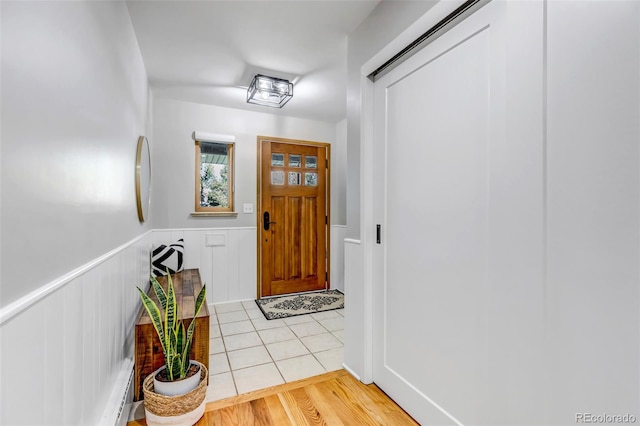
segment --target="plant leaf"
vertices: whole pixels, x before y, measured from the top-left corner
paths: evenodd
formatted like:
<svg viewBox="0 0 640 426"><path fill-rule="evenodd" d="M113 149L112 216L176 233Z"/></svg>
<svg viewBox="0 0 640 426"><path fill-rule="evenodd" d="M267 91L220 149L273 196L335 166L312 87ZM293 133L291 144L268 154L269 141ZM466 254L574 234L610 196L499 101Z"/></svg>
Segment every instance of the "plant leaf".
<svg viewBox="0 0 640 426"><path fill-rule="evenodd" d="M168 351L171 356L175 356L177 352L177 334L175 330L169 330L169 342L170 342Z"/></svg>
<svg viewBox="0 0 640 426"><path fill-rule="evenodd" d="M195 329L196 319L203 305L206 298L206 286L203 286L196 299L195 310L193 318L187 330L187 334L184 351L183 360L186 358L188 361L190 352L193 335Z"/></svg>
<svg viewBox="0 0 640 426"><path fill-rule="evenodd" d="M148 295L138 288L144 305L151 318L163 348L167 373L167 378L171 381L186 377L190 364L190 357L193 335L195 331L195 321L206 299L206 286L202 287L196 299L194 316L186 330L183 319L179 318L179 310L171 275L167 272L168 287L166 292L154 277L151 277L152 286L164 311L164 319L159 307Z"/></svg>
<svg viewBox="0 0 640 426"><path fill-rule="evenodd" d="M180 357L180 362L181 366L180 371L180 378L185 378L188 368L189 354L185 351L186 343L185 337L186 333L185 331L184 322L180 320L180 326L179 326L177 335L178 337L178 348L177 352Z"/></svg>
<svg viewBox="0 0 640 426"><path fill-rule="evenodd" d="M198 315L206 299L206 285L204 285L200 291L196 299L195 309L194 318Z"/></svg>
<svg viewBox="0 0 640 426"><path fill-rule="evenodd" d="M151 276L151 283L155 293L159 301L163 311L164 310L166 309L167 300L167 296L163 288L159 283L156 278L156 277Z"/></svg>
<svg viewBox="0 0 640 426"><path fill-rule="evenodd" d="M162 346L164 355L166 360L167 350L166 343L164 337L163 326L161 318L161 313L158 307L152 299L143 291L138 287L137 288L140 294L143 305L149 315L153 325L157 333Z"/></svg>
<svg viewBox="0 0 640 426"><path fill-rule="evenodd" d="M180 370L181 368L179 364L181 359L180 354L177 349L178 343L178 332L174 329L169 332L171 344L170 354L172 358L171 376L171 380L174 380L180 377Z"/></svg>
<svg viewBox="0 0 640 426"><path fill-rule="evenodd" d="M165 360L167 374L167 378L171 381L175 380L174 379L174 367L176 359L176 357L172 355L169 355Z"/></svg>
<svg viewBox="0 0 640 426"><path fill-rule="evenodd" d="M175 293L171 277L171 275L168 275L168 286L167 299L165 313L165 317L166 329L171 330L175 332L176 328L176 320L178 313L178 311Z"/></svg>
<svg viewBox="0 0 640 426"><path fill-rule="evenodd" d="M190 366L190 358L191 346L191 342L188 342L185 347L183 360L184 366L185 364L184 372L185 378Z"/></svg>

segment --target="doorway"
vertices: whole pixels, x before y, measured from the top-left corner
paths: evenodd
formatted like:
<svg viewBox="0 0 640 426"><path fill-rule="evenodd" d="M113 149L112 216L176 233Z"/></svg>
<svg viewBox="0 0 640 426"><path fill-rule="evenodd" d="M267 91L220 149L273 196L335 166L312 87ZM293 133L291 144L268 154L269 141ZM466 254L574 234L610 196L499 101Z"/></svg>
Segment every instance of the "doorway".
<svg viewBox="0 0 640 426"><path fill-rule="evenodd" d="M329 235L330 145L326 143L258 136L258 216L257 220L258 272L257 298L279 295L329 289Z"/></svg>

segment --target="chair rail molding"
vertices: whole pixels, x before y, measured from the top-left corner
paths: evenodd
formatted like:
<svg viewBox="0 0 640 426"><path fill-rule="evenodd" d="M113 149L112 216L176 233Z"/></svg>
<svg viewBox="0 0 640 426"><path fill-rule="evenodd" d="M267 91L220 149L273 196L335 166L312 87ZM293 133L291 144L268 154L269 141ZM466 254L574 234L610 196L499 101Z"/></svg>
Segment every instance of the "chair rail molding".
<svg viewBox="0 0 640 426"><path fill-rule="evenodd" d="M126 243L83 265L56 279L48 283L15 301L0 309L0 326L13 317L17 315L42 299L89 271L120 253L124 250L150 235L152 231L149 230Z"/></svg>

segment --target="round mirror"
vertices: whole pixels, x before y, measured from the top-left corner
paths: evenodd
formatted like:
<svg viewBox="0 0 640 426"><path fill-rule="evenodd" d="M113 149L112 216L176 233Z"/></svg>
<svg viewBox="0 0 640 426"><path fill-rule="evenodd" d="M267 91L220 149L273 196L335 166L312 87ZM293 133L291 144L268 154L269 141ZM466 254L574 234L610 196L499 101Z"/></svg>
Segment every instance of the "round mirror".
<svg viewBox="0 0 640 426"><path fill-rule="evenodd" d="M137 211L140 222L144 222L148 215L150 201L151 179L151 166L150 153L148 141L145 136L140 136L138 140L136 159L136 178L135 176Z"/></svg>

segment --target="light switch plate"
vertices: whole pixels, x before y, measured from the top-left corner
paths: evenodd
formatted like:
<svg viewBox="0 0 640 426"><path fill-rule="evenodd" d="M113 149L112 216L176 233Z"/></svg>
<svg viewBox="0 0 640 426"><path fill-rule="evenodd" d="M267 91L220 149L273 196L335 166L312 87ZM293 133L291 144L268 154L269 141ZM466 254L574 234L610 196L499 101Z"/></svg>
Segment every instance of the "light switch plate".
<svg viewBox="0 0 640 426"><path fill-rule="evenodd" d="M253 213L253 204L251 203L244 203L243 206L243 213Z"/></svg>

